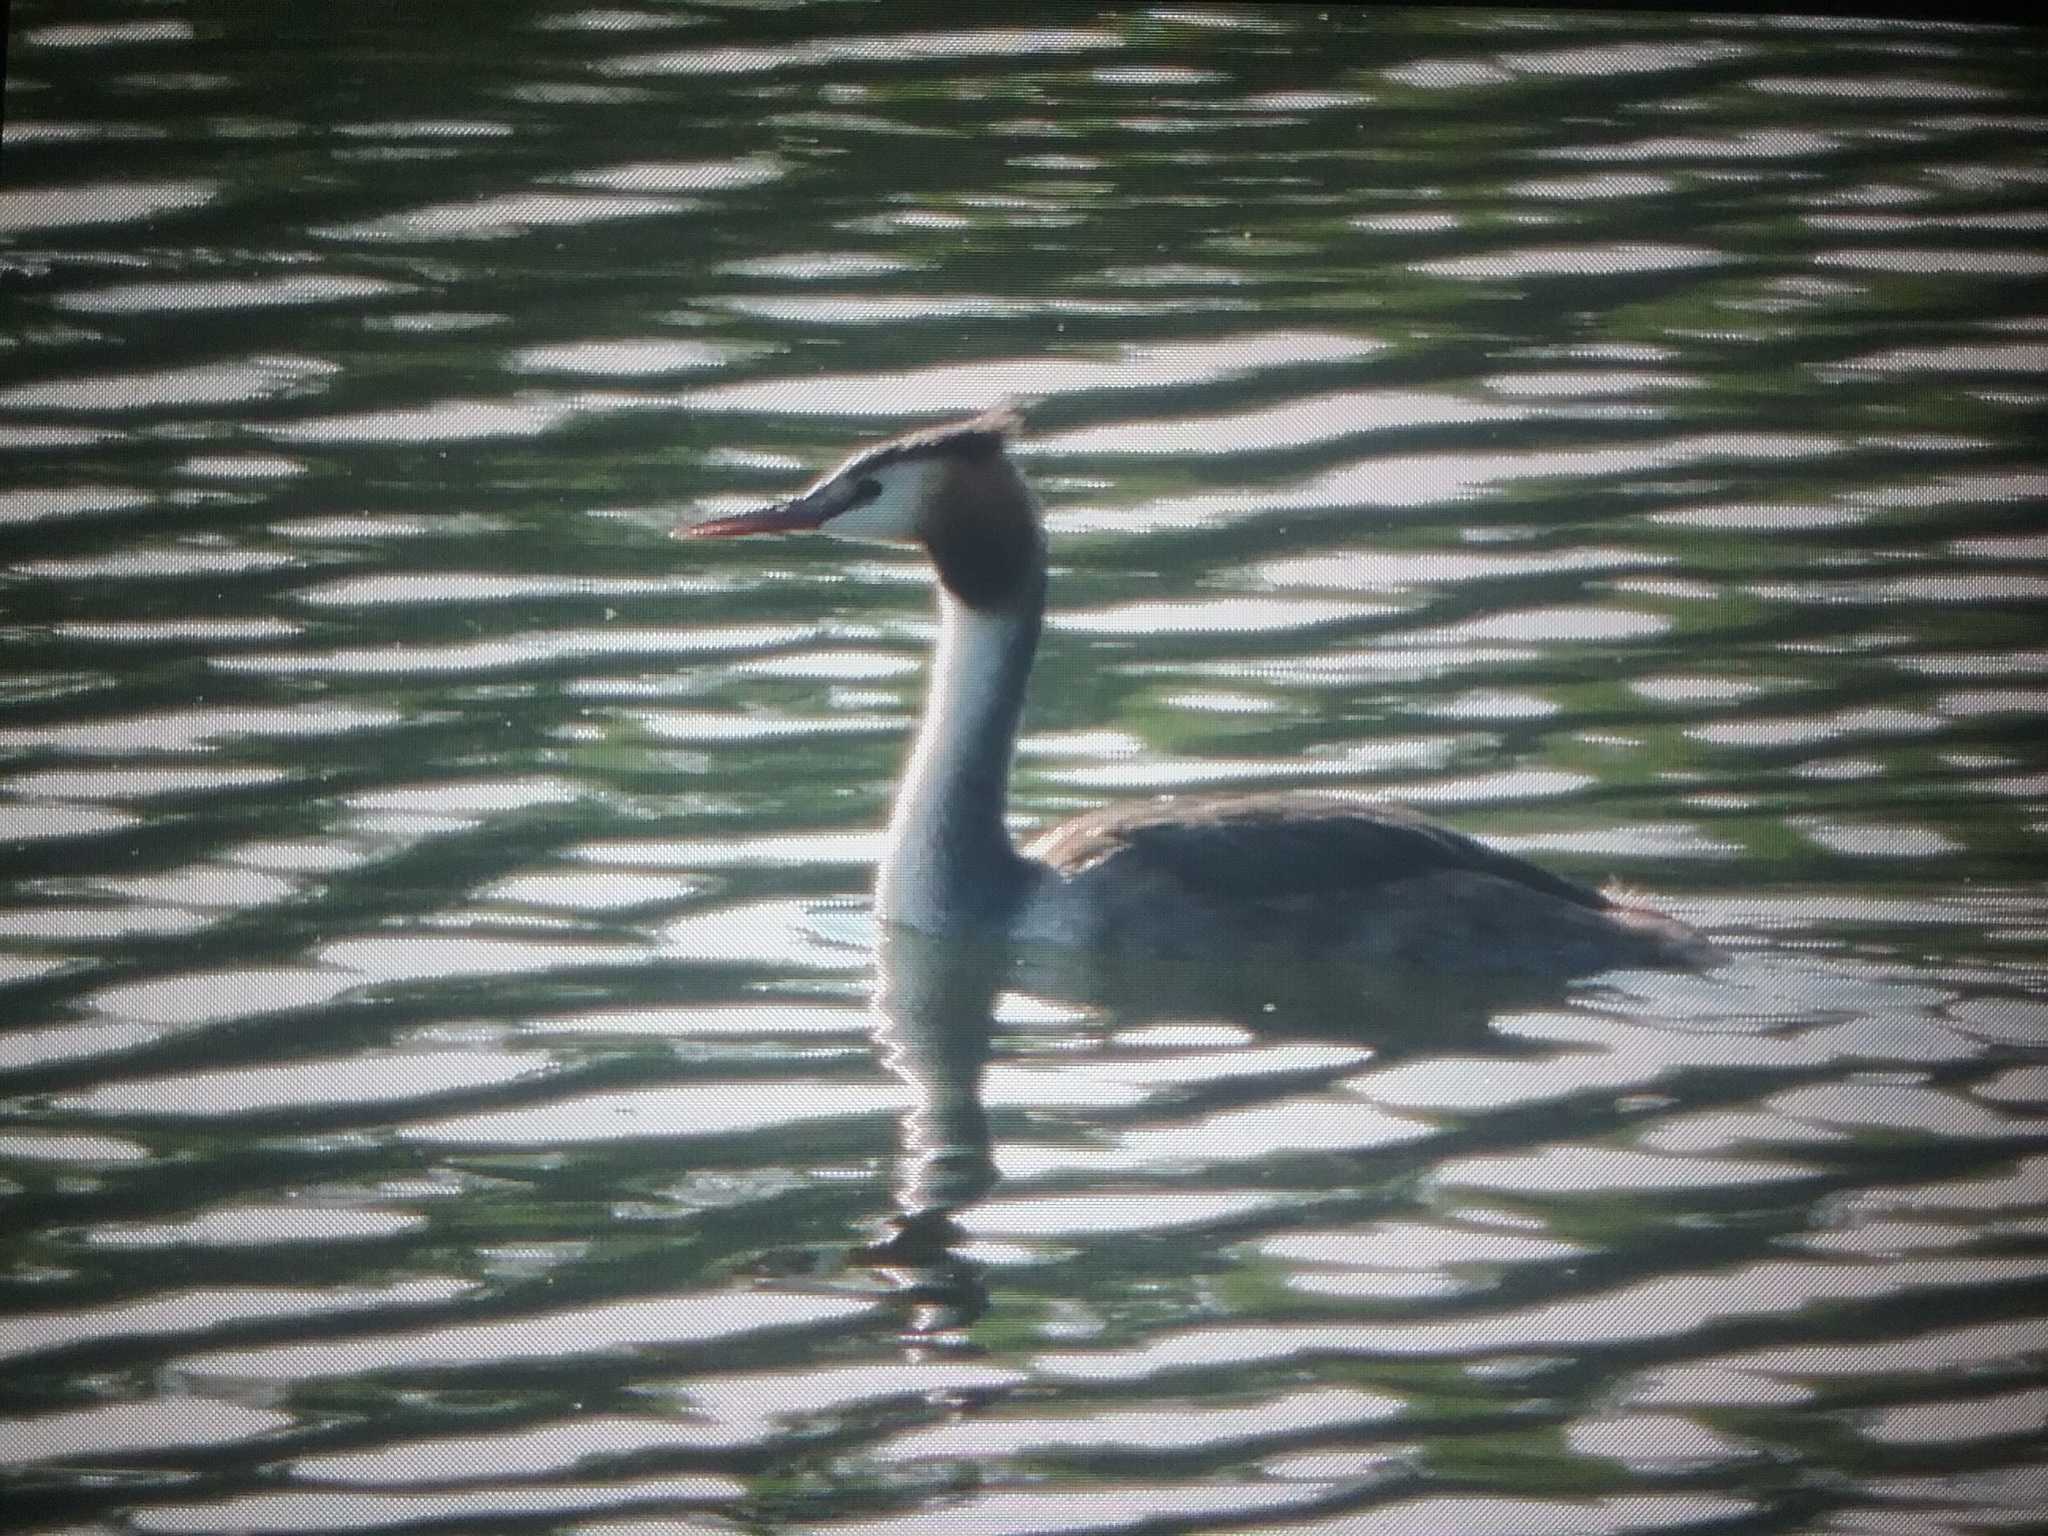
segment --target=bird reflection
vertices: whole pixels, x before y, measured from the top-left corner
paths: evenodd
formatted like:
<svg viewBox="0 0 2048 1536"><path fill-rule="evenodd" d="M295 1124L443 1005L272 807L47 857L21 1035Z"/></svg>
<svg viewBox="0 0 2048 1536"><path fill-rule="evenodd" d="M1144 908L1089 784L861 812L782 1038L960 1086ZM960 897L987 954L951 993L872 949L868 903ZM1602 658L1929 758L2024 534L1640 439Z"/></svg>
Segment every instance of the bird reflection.
<svg viewBox="0 0 2048 1536"><path fill-rule="evenodd" d="M1165 1021L1233 1025L1268 1042L1278 1039L1333 1041L1372 1048L1377 1065L1449 1046L1480 1054L1515 1055L1528 1047L1489 1029L1497 1013L1561 994L1564 983L1494 978L1475 983L1447 977L1280 963L1252 952L1201 963L1075 957L1071 951L1040 951L997 936L966 938L886 926L877 946L871 1022L885 1066L910 1089L910 1105L902 1117L887 1233L858 1251L858 1258L892 1283L910 1305L912 1333L930 1337L958 1331L982 1315L988 1304L981 1266L968 1256L958 1214L989 1196L998 1181L983 1090L999 998L1016 991L1080 1008L1118 1030ZM1270 1091L1299 1093L1304 1083L1294 1076ZM1333 1080L1358 1070L1352 1061L1328 1069Z"/></svg>
<svg viewBox="0 0 2048 1536"><path fill-rule="evenodd" d="M1011 967L1007 944L933 935L887 927L879 945L871 1016L886 1066L909 1087L914 1097L901 1122L891 1235L863 1250L863 1257L895 1282L913 1302L913 1331L932 1334L966 1326L986 1309L979 1268L953 1253L960 1236L953 1215L985 1196L997 1181L981 1084L989 1055L995 1002Z"/></svg>

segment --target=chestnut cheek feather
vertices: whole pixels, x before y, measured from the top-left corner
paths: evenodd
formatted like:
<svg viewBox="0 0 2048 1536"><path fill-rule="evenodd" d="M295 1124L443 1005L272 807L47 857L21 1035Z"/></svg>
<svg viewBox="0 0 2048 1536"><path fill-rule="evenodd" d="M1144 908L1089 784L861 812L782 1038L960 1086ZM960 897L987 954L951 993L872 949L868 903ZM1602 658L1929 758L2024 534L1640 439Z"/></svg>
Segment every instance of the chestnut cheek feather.
<svg viewBox="0 0 2048 1536"><path fill-rule="evenodd" d="M957 461L947 466L945 481L918 530L944 587L972 609L989 610L1010 606L1024 596L1039 565L1037 545L1040 537L1026 491L1014 469L997 455L982 459Z"/></svg>

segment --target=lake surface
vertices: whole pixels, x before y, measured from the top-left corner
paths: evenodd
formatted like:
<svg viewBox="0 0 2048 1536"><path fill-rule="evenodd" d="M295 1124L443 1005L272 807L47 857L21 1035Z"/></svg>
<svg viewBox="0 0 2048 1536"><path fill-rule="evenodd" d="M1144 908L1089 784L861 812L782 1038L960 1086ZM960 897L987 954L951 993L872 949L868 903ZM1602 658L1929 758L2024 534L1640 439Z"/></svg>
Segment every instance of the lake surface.
<svg viewBox="0 0 2048 1536"><path fill-rule="evenodd" d="M0 408L0 1202L0 1474L15 1529L85 1532L1330 1532L1957 1531L2019 1526L2048 1501L2048 746L2048 447L2048 67L2039 33L1921 24L1174 6L1004 23L938 6L23 4L11 8L0 229L9 319ZM865 440L1011 399L1054 535L1053 605L1014 785L1019 832L1102 803L1181 790L1339 786L1394 795L1587 881L1619 880L1715 934L1729 959L1705 975L1613 974L1541 995L1347 984L1238 955L1089 992L964 948L877 941L864 895L932 633L925 571L903 551L796 540L676 544L671 526L781 493Z"/></svg>

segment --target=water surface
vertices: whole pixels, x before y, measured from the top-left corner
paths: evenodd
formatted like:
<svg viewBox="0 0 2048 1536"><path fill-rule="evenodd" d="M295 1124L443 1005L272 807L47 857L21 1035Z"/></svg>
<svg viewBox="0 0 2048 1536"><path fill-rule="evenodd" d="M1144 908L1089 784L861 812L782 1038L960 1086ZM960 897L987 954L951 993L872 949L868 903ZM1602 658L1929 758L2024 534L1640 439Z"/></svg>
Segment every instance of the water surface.
<svg viewBox="0 0 2048 1536"><path fill-rule="evenodd" d="M12 8L0 229L13 325L0 407L0 976L1 1458L14 1523L46 1531L1374 1531L1975 1530L2022 1524L2047 1495L2048 1100L2041 405L2048 399L2048 116L2036 33L1922 23L1189 6L1002 23L932 6L525 5L324 12L247 1ZM1718 935L1731 958L1705 976L1613 975L1541 996L1344 985L1246 962L1073 994L1003 958L876 943L863 896L931 636L925 573L890 548L670 542L673 524L776 494L865 439L1016 397L1055 539L1053 604L1014 787L1019 831L1104 802L1177 790L1340 787L1393 794L1586 880L1620 880Z"/></svg>

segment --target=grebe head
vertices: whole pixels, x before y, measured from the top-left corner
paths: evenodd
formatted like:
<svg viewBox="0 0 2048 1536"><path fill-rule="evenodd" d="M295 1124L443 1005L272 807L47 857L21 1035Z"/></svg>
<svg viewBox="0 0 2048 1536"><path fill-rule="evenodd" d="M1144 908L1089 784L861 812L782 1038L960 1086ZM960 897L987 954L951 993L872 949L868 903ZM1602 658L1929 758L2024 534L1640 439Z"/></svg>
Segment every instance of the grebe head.
<svg viewBox="0 0 2048 1536"><path fill-rule="evenodd" d="M850 539L922 544L950 593L973 608L1002 607L1027 594L1043 571L1043 551L1036 502L1004 449L1020 418L1007 406L971 418L890 438L856 453L791 498L758 509L676 528L677 536L696 537L815 531Z"/></svg>
<svg viewBox="0 0 2048 1536"><path fill-rule="evenodd" d="M987 470L1002 458L1005 443L1019 422L1016 413L1007 406L966 420L905 434L860 450L794 496L762 508L675 529L678 537L725 536L771 532L818 531L849 539L927 542L947 519L950 501L975 487L962 484L963 471Z"/></svg>

